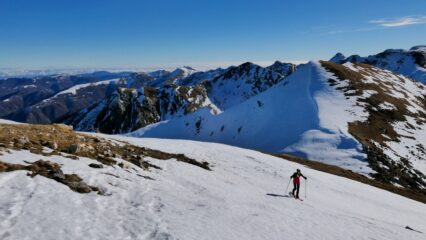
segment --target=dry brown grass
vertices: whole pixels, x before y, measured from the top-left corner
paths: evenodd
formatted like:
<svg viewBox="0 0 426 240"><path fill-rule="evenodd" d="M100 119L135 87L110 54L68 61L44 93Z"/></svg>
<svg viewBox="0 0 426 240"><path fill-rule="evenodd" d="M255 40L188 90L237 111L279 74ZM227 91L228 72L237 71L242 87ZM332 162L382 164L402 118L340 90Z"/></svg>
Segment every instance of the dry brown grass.
<svg viewBox="0 0 426 240"><path fill-rule="evenodd" d="M382 135L382 133L387 135L393 141L399 141L399 137L391 124L396 121L405 121L407 116L411 116L418 119L422 119L426 118L425 114L421 112L415 114L407 110L409 103L407 99L394 97L386 93L385 89L389 87L379 81L375 81L375 83L366 83L362 79L366 77L362 74L370 75L374 80L374 76L379 70L367 64L354 64L362 67L362 71L356 72L342 65L325 61L321 61L322 66L337 76L339 80L343 81L344 80L349 81L349 85L346 87L341 89L348 95L362 95L363 92L367 90L372 90L378 92L361 101L367 102L367 110L370 116L368 120L364 122L354 122L349 125L349 130L360 140L373 140L379 143L384 144L385 139ZM379 104L384 102L390 103L397 108L393 110L375 110L374 108L379 109ZM426 109L426 98L418 99L419 103ZM354 90L356 93L347 94L348 90ZM365 144L370 145L369 141L365 142ZM404 80L396 75L394 76Z"/></svg>
<svg viewBox="0 0 426 240"><path fill-rule="evenodd" d="M44 155L61 155L76 156L70 158L83 157L87 157L98 161L106 165L112 165L116 164L115 158L120 158L147 170L151 167L159 168L143 159L149 157L162 160L174 159L200 167L207 170L210 170L208 162L199 162L182 154L173 154L147 148L135 146L124 142L118 143L86 134L78 133L74 132L71 127L62 124L56 125L18 125L0 124L0 144L7 148L19 150L26 149L34 153ZM42 152L44 147L54 149L52 153L47 154Z"/></svg>
<svg viewBox="0 0 426 240"><path fill-rule="evenodd" d="M385 140L390 141L381 134L387 135L392 141L398 142L400 137L394 129L392 123L396 121L404 121L406 120L405 116L409 116L414 115L406 109L409 104L406 99L397 98L385 93L386 86L384 86L379 80L375 83L366 83L362 80L365 76L359 72L354 71L342 65L326 61L322 61L321 63L323 67L337 76L340 81L345 80L349 82L349 86L339 89L346 93L346 92L352 90L356 92L350 94L351 96L356 95L362 95L363 92L367 90L372 90L377 92L364 100L360 100L367 103L367 110L369 113L369 117L367 121L362 122L358 121L349 124L349 132L366 145L370 146L372 145L371 140L381 144L385 144ZM369 65L365 64L357 64L363 68L363 73L369 74L370 76L374 76L376 69ZM373 109L379 109L379 105L384 102L388 102L395 106L396 110L382 110L378 111ZM415 116L413 117L426 117L426 116Z"/></svg>
<svg viewBox="0 0 426 240"><path fill-rule="evenodd" d="M396 98L385 91L392 86L385 84L377 79L373 83L362 81L367 76L371 76L374 80L381 70L366 64L354 64L362 68L358 71L354 71L342 65L325 61L321 61L322 66L337 77L339 81L346 81L349 85L337 89L343 91L346 96L358 96L362 95L364 91L368 90L377 92L368 97L359 101L365 102L365 107L369 115L367 121L357 121L348 123L348 127L349 133L355 137L363 146L364 150L367 154L370 167L378 173L373 176L376 180L386 183L396 182L405 187L415 190L421 194L426 195L425 182L426 177L420 172L412 168L410 162L406 159L401 157L399 162L395 162L383 153L382 149L374 144L377 143L384 147L389 146L385 143L391 141L396 142L400 142L401 136L395 130L392 124L395 122L402 122L406 121L406 116L410 116L417 120L419 124L425 124L422 119L426 119L426 115L422 112L417 113L413 113L408 110L409 103L407 99L403 98ZM395 109L389 110L380 109L379 104L387 102L395 106ZM416 99L422 107L426 110L426 99ZM336 80L332 79L329 81L331 86L337 85ZM393 75L403 81L405 80L401 76ZM424 145L419 145L420 151Z"/></svg>
<svg viewBox="0 0 426 240"><path fill-rule="evenodd" d="M87 134L77 133L73 131L71 127L64 125L20 125L0 124L0 153L9 151L9 149L20 150L24 149L36 154L47 156L52 155L59 155L67 157L72 161L78 160L79 157L85 157L93 159L105 165L115 165L124 168L124 164L118 162L113 158L119 158L132 163L141 168L147 170L151 168L161 169L159 167L145 160L146 157L162 160L175 159L207 170L211 170L207 162L199 162L182 154L174 154L136 146L123 142L113 142L109 140L92 136ZM100 192L99 188L87 185L77 174L63 174L60 165L49 161L40 160L27 165L6 163L0 161L0 172L5 172L22 170L29 171L29 176L33 177L37 175L52 179L66 185L72 190L81 193L87 193L92 191L96 191ZM48 153L44 152L46 147L54 150ZM150 178L145 176L140 175L141 177Z"/></svg>

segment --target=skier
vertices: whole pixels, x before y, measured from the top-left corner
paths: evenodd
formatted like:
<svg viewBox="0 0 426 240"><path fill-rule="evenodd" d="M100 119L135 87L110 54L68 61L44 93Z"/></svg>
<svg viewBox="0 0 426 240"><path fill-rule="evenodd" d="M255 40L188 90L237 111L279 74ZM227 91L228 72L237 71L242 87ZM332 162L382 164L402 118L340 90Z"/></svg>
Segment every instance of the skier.
<svg viewBox="0 0 426 240"><path fill-rule="evenodd" d="M300 177L302 177L306 180L308 178L301 173L300 169L296 169L298 170L290 177L293 178L293 183L294 187L292 191L292 195L297 199L299 199L299 195L300 181ZM295 193L296 191L296 195Z"/></svg>

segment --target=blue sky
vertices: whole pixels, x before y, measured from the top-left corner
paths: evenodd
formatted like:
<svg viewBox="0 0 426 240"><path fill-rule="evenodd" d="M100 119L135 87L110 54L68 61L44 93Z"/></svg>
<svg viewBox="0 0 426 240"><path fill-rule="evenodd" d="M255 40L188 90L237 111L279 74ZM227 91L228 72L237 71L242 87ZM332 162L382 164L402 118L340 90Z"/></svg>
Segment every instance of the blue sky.
<svg viewBox="0 0 426 240"><path fill-rule="evenodd" d="M95 0L0 0L0 67L24 68L65 67L161 67L175 65L200 65L215 66L247 61L252 61L262 63L276 60L289 61L317 59L328 59L339 51L347 55L356 53L362 55L376 53L388 48L408 48L414 45L426 44L426 1L418 0L359 0L355 1L337 0L312 0L308 1L264 0Z"/></svg>

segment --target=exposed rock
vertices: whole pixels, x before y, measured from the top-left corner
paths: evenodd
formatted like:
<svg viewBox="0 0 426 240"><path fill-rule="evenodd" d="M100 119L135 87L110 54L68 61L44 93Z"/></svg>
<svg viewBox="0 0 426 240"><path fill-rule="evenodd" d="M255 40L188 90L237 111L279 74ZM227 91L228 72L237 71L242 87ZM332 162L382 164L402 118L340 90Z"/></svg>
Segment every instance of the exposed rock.
<svg viewBox="0 0 426 240"><path fill-rule="evenodd" d="M81 193L88 193L92 191L92 188L88 185L85 183L81 181L73 181L68 183L68 186L75 191Z"/></svg>
<svg viewBox="0 0 426 240"><path fill-rule="evenodd" d="M90 162L89 167L96 168L103 168L103 165L101 164L91 163Z"/></svg>
<svg viewBox="0 0 426 240"><path fill-rule="evenodd" d="M122 133L126 133L156 122L187 114L195 111L202 107L210 107L214 108L209 102L206 90L202 85L188 87L182 86L165 86L161 89L145 88L137 90L129 89L120 89L110 96L102 101L76 114L65 120L66 123L74 125L77 130L84 131L95 131L112 134Z"/></svg>
<svg viewBox="0 0 426 240"><path fill-rule="evenodd" d="M0 172L7 172L19 170L25 170L29 171L28 176L34 177L38 175L51 179L68 186L72 190L81 193L88 193L92 191L98 191L98 188L89 185L84 182L78 175L74 174L64 174L61 169L60 165L49 161L39 160L29 165L13 164L2 162L0 162Z"/></svg>

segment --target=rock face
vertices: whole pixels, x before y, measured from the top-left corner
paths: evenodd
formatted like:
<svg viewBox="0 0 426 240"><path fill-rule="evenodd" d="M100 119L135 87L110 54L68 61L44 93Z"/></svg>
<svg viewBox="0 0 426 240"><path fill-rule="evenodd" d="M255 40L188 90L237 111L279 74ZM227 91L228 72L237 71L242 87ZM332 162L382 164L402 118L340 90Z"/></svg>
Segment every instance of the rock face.
<svg viewBox="0 0 426 240"><path fill-rule="evenodd" d="M345 59L342 54L337 54L329 61L341 64L346 62L359 63L363 63L404 75L405 76L418 81L426 85L426 46L415 46L409 50L395 49L389 49L385 51L375 55L371 55L367 57L361 57L357 55L353 55Z"/></svg>
<svg viewBox="0 0 426 240"><path fill-rule="evenodd" d="M212 104L207 96L206 89L201 85L189 87L182 86L180 87L172 86L168 86L161 88L152 88L146 87L138 90L132 89L119 89L109 97L95 105L76 114L65 121L68 124L74 125L75 128L82 131L96 131L115 134L120 133L126 133L154 123L190 113L200 108L205 107L210 109L215 113L219 113L217 107Z"/></svg>

